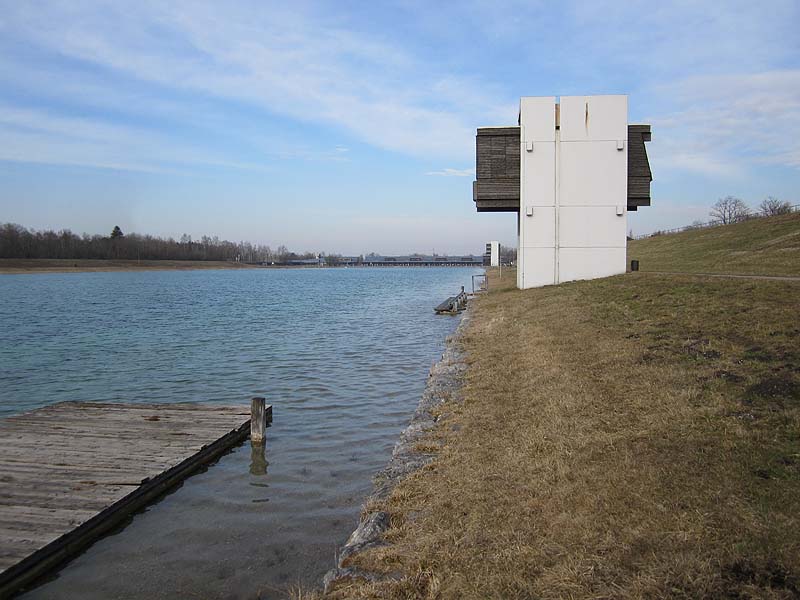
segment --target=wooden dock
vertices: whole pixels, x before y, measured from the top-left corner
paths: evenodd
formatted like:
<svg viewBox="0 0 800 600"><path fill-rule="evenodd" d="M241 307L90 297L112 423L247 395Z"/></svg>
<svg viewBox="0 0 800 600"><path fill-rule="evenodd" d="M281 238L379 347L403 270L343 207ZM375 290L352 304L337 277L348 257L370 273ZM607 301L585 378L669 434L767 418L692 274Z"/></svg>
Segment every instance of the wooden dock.
<svg viewBox="0 0 800 600"><path fill-rule="evenodd" d="M188 476L246 439L250 433L250 407L221 406L198 404L122 404L65 402L0 420L0 598L11 595L72 557ZM271 407L266 406L266 420L271 422Z"/></svg>
<svg viewBox="0 0 800 600"><path fill-rule="evenodd" d="M462 285L460 293L459 292L456 296L450 297L434 308L435 313L440 314L446 314L455 315L466 309L468 297Z"/></svg>

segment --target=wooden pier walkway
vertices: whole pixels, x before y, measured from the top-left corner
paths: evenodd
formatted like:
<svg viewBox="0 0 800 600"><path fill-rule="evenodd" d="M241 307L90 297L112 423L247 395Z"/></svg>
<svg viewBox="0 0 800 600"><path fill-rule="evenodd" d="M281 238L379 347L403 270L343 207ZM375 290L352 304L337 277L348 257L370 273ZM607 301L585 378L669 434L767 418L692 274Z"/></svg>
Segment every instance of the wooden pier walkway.
<svg viewBox="0 0 800 600"><path fill-rule="evenodd" d="M66 402L0 420L0 597L7 597L70 558L188 476L246 439L250 432L250 409L245 407L192 404L122 404ZM266 419L271 422L271 409L268 405Z"/></svg>

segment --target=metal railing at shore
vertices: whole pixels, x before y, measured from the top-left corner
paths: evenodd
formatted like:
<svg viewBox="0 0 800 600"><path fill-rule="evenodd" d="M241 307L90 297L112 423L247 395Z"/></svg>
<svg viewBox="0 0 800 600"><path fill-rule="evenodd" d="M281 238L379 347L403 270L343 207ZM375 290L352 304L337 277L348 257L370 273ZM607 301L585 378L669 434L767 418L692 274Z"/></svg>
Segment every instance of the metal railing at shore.
<svg viewBox="0 0 800 600"><path fill-rule="evenodd" d="M731 224L778 215L768 215L760 213L752 213L732 220L728 222L724 222L721 220L714 220L702 223L697 223L690 225L677 228L662 230L658 230L651 233L634 236L628 239L639 240L667 234L684 232L694 230L714 227ZM789 206L785 214L796 212L800 212L800 204Z"/></svg>
<svg viewBox="0 0 800 600"><path fill-rule="evenodd" d="M472 292L473 296L477 293L488 291L488 278L485 272L482 274L472 275ZM475 286L477 281L477 287Z"/></svg>

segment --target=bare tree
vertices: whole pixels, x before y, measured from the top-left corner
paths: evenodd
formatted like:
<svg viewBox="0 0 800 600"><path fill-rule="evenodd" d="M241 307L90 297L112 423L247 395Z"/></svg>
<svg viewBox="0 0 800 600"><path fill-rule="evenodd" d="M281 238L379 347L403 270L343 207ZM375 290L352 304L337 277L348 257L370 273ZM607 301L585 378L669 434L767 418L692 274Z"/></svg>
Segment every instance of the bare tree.
<svg viewBox="0 0 800 600"><path fill-rule="evenodd" d="M510 264L514 263L517 259L517 248L513 247L504 246L501 244L499 249L500 259L503 264Z"/></svg>
<svg viewBox="0 0 800 600"><path fill-rule="evenodd" d="M737 222L749 216L750 210L747 206L741 199L732 196L728 196L719 200L711 207L710 216L723 224L728 224Z"/></svg>
<svg viewBox="0 0 800 600"><path fill-rule="evenodd" d="M338 254L329 254L321 253L319 257L324 258L324 261L327 266L338 266L342 261L342 255Z"/></svg>
<svg viewBox="0 0 800 600"><path fill-rule="evenodd" d="M277 261L282 263L287 261L289 257L289 252L285 245L279 245L275 253L275 257Z"/></svg>
<svg viewBox="0 0 800 600"><path fill-rule="evenodd" d="M783 201L771 196L769 196L763 200L759 206L760 212L765 216L770 216L787 214L791 212L791 204L787 201Z"/></svg>

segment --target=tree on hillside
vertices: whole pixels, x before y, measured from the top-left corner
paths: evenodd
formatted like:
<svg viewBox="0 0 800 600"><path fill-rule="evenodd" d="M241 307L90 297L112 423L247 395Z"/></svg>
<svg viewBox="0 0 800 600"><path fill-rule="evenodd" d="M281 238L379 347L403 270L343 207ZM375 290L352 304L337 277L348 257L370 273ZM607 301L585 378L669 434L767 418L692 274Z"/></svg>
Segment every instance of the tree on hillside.
<svg viewBox="0 0 800 600"><path fill-rule="evenodd" d="M745 218L750 214L750 210L746 204L740 199L732 196L728 196L719 200L711 207L710 216L723 224L728 224L737 222Z"/></svg>
<svg viewBox="0 0 800 600"><path fill-rule="evenodd" d="M791 213L791 204L787 201L783 201L771 196L769 196L763 200L759 206L759 211L765 216L771 216Z"/></svg>
<svg viewBox="0 0 800 600"><path fill-rule="evenodd" d="M117 225L115 225L110 235L111 239L116 239L123 238L124 234L120 227Z"/></svg>

